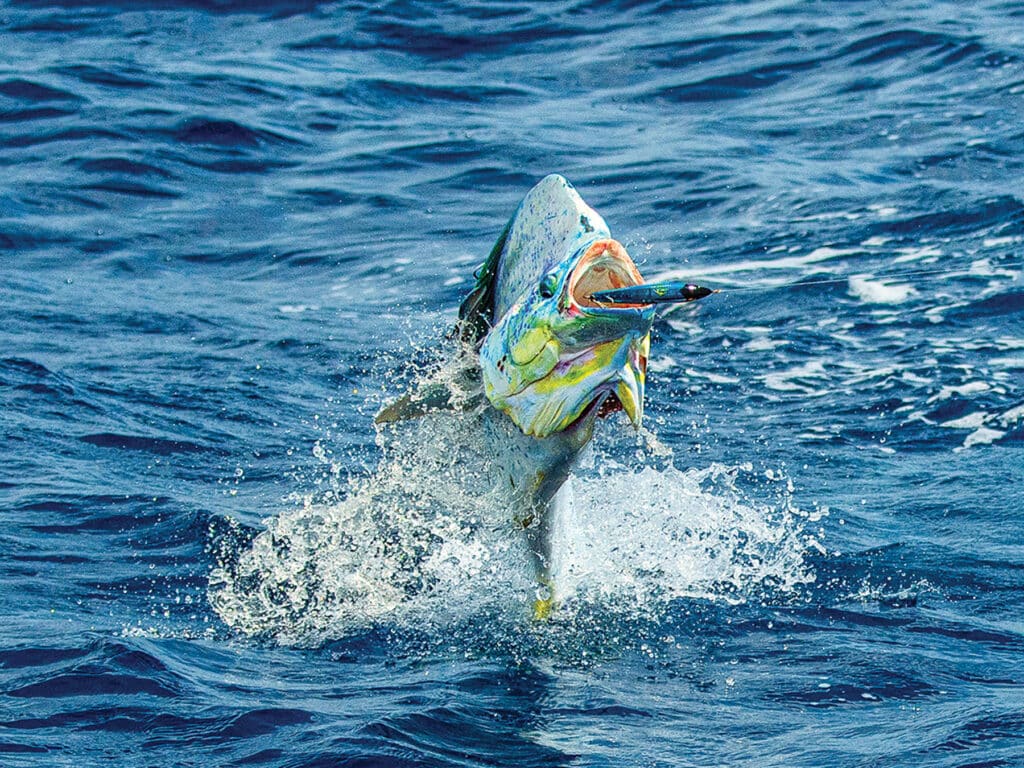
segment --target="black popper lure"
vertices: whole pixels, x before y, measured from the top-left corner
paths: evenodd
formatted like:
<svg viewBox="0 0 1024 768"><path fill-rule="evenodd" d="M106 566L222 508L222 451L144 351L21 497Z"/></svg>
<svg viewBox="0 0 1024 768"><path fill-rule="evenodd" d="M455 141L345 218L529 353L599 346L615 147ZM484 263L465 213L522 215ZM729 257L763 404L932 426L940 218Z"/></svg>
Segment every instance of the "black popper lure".
<svg viewBox="0 0 1024 768"><path fill-rule="evenodd" d="M658 283L647 283L594 292L589 298L600 304L637 304L684 303L698 300L719 291L710 289L691 283L684 283L676 281Z"/></svg>

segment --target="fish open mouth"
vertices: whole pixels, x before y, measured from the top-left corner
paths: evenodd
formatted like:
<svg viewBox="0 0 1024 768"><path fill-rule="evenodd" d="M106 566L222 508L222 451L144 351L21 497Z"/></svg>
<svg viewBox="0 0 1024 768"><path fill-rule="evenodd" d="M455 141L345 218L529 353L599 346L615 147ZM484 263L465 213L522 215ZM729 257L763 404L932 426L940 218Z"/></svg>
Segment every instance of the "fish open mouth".
<svg viewBox="0 0 1024 768"><path fill-rule="evenodd" d="M591 298L593 294L600 291L643 284L643 279L634 263L623 246L615 239L600 239L591 244L574 269L570 279L568 289L572 302L582 308L609 309L630 309L647 306L642 304L618 303L613 305L598 302Z"/></svg>
<svg viewBox="0 0 1024 768"><path fill-rule="evenodd" d="M614 393L605 390L600 392L585 406L577 417L568 425L567 429L571 429L593 417L598 418L603 418L623 409L622 405Z"/></svg>
<svg viewBox="0 0 1024 768"><path fill-rule="evenodd" d="M569 428L584 422L592 416L598 419L602 419L618 412L627 410L620 399L615 389L610 390L604 389L599 392L581 412L579 416L570 423ZM631 419L635 418L635 413L627 412Z"/></svg>

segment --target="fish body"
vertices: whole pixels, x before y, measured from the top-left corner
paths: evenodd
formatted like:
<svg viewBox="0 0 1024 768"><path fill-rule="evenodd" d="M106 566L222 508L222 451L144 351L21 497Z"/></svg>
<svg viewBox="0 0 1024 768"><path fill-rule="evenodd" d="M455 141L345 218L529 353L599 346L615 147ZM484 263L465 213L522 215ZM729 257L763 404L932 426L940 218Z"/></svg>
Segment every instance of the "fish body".
<svg viewBox="0 0 1024 768"><path fill-rule="evenodd" d="M514 521L526 531L539 587L535 615L545 617L553 603L551 533L561 501L559 495L580 454L593 435L598 418L622 409L638 428L642 419L647 358L654 305L623 302L604 305L590 298L595 292L639 286L644 280L623 246L613 238L603 218L585 203L570 183L557 174L542 179L523 199L479 271L474 288L462 304L456 332L478 372L483 399L483 412L481 426L492 449L499 482L509 490ZM378 421L391 421L419 415L435 407L450 407L456 399L436 389L411 394L378 414Z"/></svg>

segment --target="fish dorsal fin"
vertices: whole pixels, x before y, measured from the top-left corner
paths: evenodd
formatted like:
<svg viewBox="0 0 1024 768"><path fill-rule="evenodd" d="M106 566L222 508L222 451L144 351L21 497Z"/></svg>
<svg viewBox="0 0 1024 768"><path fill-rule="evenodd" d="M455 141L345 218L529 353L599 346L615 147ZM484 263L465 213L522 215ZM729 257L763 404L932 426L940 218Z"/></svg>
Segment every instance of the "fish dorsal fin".
<svg viewBox="0 0 1024 768"><path fill-rule="evenodd" d="M451 335L465 343L478 348L480 341L491 327L494 310L495 282L499 262L513 220L509 220L487 258L475 273L476 282L473 289L460 305L458 322Z"/></svg>

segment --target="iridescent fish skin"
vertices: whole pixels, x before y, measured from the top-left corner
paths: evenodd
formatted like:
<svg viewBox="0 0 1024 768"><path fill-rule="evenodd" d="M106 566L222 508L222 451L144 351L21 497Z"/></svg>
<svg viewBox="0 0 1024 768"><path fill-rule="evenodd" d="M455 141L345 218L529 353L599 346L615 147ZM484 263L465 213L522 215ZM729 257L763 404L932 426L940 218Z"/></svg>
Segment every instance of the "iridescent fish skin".
<svg viewBox="0 0 1024 768"><path fill-rule="evenodd" d="M480 365L487 399L528 435L542 439L567 429L593 410L595 414L612 395L615 409L622 408L636 426L641 424L650 329L655 309L648 305L601 305L587 298L597 289L641 284L642 278L622 245L613 239L603 219L583 201L573 187L560 175L546 177L526 196L511 221L497 263L490 327L479 348Z"/></svg>

